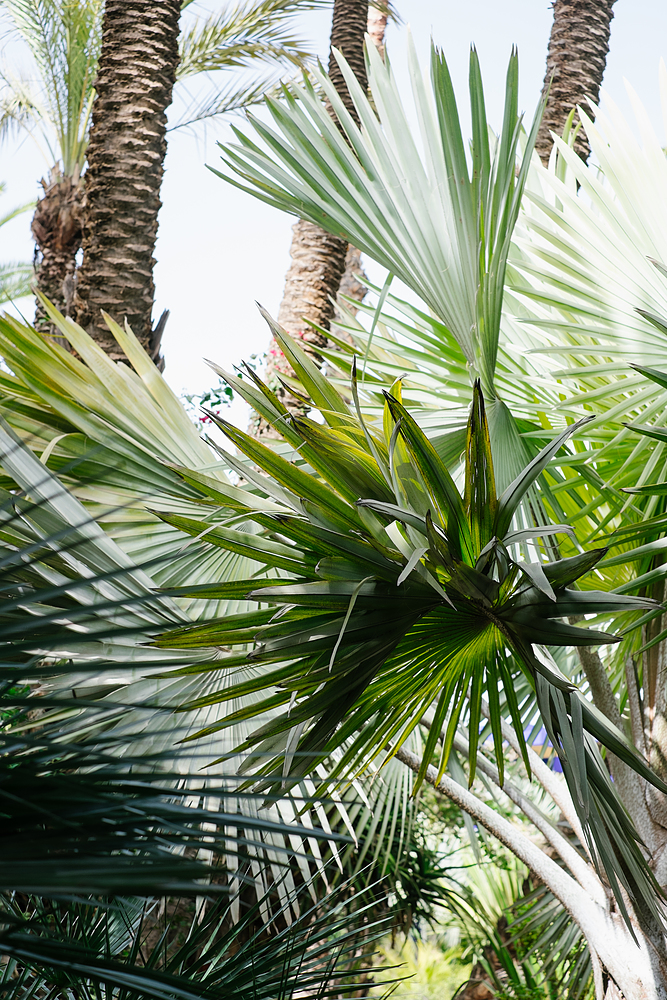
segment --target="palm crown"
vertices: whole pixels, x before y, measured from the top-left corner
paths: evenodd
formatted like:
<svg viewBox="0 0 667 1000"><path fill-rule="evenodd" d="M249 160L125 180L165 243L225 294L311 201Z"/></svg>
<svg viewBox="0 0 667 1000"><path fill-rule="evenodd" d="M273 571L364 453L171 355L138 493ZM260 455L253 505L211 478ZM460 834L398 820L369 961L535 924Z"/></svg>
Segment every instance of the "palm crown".
<svg viewBox="0 0 667 1000"><path fill-rule="evenodd" d="M545 448L501 495L497 496L482 391L476 382L467 433L463 495L400 400L400 383L387 393L382 427L363 421L354 381L351 408L300 349L276 326L273 332L325 421L289 417L281 403L255 376L253 382L225 376L301 457L293 463L217 417L218 423L253 466L225 453L223 458L252 485L249 491L225 488L184 470L185 479L209 494L210 503L264 528L257 536L217 522L215 512L204 521L164 512L166 522L223 548L248 555L293 577L242 581L181 591L191 596L242 596L266 607L207 623L171 630L156 641L160 647L248 647L215 664L232 670L250 662L277 666L184 706L186 710L256 692L266 692L260 703L228 714L217 728L284 706L284 711L260 727L237 749L250 752L243 769L255 769L260 785L278 791L338 753L328 781L361 771L389 745L399 747L429 708L435 711L419 776L422 780L444 726L438 772L444 772L456 730L467 716L472 782L485 693L497 759L502 774L501 694L519 735L523 729L514 691L517 676L524 675L536 690L539 710L561 760L593 852L618 887L611 858L619 848L628 862L621 880L633 897L648 876L627 817L617 800L594 741L600 741L651 782L664 786L620 733L591 706L544 652L537 654L533 645L595 645L616 640L610 634L558 621L568 617L655 609L653 600L573 588L607 551L599 549L544 563L538 552L569 527L555 523L515 528L516 515L545 467L578 425L572 425ZM211 670L211 663L187 671Z"/></svg>

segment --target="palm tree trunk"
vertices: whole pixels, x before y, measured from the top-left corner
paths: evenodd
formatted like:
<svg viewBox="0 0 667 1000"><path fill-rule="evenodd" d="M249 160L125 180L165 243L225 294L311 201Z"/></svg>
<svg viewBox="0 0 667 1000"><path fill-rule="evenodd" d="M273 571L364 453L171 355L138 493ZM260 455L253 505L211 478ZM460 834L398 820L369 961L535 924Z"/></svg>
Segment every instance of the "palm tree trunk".
<svg viewBox="0 0 667 1000"><path fill-rule="evenodd" d="M287 273L283 296L278 315L278 323L294 338L302 340L307 351L316 358L327 343L327 335L334 313L336 299L345 270L348 244L309 222L300 219L294 226L291 248L291 264ZM342 52L363 88L368 88L363 47L369 12L367 0L335 0L330 45ZM291 375L291 369L276 341L272 339L267 356L266 381L288 409L294 412L301 410L301 405L282 384L280 376ZM336 59L331 51L328 72L348 111L358 120L353 104ZM273 437L274 431L261 419L251 427L259 437ZM313 324L325 332L320 332L309 325Z"/></svg>
<svg viewBox="0 0 667 1000"><path fill-rule="evenodd" d="M64 176L56 166L41 183L44 192L35 209L31 228L36 244L36 289L41 292L62 312L67 314L70 310L76 264L76 254L81 245L81 207L83 186L79 176ZM38 298L36 305L35 327L40 332L62 341Z"/></svg>
<svg viewBox="0 0 667 1000"><path fill-rule="evenodd" d="M547 164L553 144L550 132L562 134L568 115L577 104L584 104L587 96L597 103L607 58L614 0L554 0L554 18L550 36L543 93L549 89L547 103L536 143L536 149L543 163ZM590 148L583 129L575 140L575 149L584 161L588 159Z"/></svg>
<svg viewBox="0 0 667 1000"><path fill-rule="evenodd" d="M170 105L178 60L180 0L106 0L103 27L103 37L87 158L83 226L83 263L78 275L76 295L76 319L114 359L123 356L100 315L103 309L121 323L126 318L137 337L156 362L159 357L159 339L162 324L152 327L154 254L166 142L166 108Z"/></svg>

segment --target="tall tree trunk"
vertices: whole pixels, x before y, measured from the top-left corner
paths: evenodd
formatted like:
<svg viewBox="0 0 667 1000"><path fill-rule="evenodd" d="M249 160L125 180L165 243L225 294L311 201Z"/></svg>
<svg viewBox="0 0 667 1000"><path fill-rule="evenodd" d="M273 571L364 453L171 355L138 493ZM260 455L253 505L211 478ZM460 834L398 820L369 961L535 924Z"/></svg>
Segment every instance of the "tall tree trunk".
<svg viewBox="0 0 667 1000"><path fill-rule="evenodd" d="M36 206L31 227L36 244L36 287L62 312L66 314L70 311L76 264L76 254L81 245L81 207L83 186L80 178L63 175L58 167L53 167L48 178L41 181L44 193ZM35 326L40 332L61 340L56 329L51 323L39 299L36 304Z"/></svg>
<svg viewBox="0 0 667 1000"><path fill-rule="evenodd" d="M337 297L339 301L342 295L353 299L362 304L368 290L364 282L367 278L361 264L361 252L351 244L347 248L344 274L341 279ZM375 7L368 8L367 32L383 59L385 34L388 21L388 13ZM346 309L355 316L357 312L357 308L348 302L344 304ZM343 304L338 301L333 319L334 325L339 315L339 306Z"/></svg>
<svg viewBox="0 0 667 1000"><path fill-rule="evenodd" d="M278 315L278 322L293 338L302 340L307 351L314 356L327 345L327 335L334 313L334 305L345 270L348 244L309 222L300 219L294 226L291 248L291 264L287 273L283 296ZM368 89L363 48L369 13L367 0L334 0L330 45L342 52L363 88ZM282 385L281 376L291 374L291 369L276 341L272 339L267 356L266 381L290 410L300 410L300 405ZM328 72L348 111L358 121L355 109L333 51L330 55ZM259 421L251 427L259 437L273 437L275 432L263 421ZM310 322L321 328L322 333L308 325Z"/></svg>
<svg viewBox="0 0 667 1000"><path fill-rule="evenodd" d="M171 102L178 59L180 0L105 0L102 44L87 160L83 223L83 263L77 278L76 319L114 359L123 356L100 315L103 309L121 323L126 319L143 346L158 362L162 321L152 328L154 254L166 142L166 109Z"/></svg>
<svg viewBox="0 0 667 1000"><path fill-rule="evenodd" d="M554 0L554 18L550 36L543 93L550 87L545 112L537 138L536 149L544 164L548 162L553 143L550 133L562 134L568 115L577 104L583 105L587 96L597 103L609 49L609 40L615 0ZM575 143L575 149L584 161L588 159L590 148L585 133L581 129Z"/></svg>

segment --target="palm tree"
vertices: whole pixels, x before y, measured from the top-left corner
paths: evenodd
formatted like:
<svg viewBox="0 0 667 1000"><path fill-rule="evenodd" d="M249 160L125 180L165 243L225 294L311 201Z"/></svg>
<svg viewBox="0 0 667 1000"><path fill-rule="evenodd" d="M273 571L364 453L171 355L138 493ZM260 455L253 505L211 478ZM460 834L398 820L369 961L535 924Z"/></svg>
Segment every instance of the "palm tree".
<svg viewBox="0 0 667 1000"><path fill-rule="evenodd" d="M158 359L163 322L153 328L152 313L154 297L153 268L163 166L166 150L166 109L171 103L178 61L180 0L167 0L157 6L152 2L105 0L103 32L87 157L85 222L83 232L83 262L77 276L76 316L78 322L96 336L105 350L113 351L116 346L101 315L101 309L128 321L156 363Z"/></svg>
<svg viewBox="0 0 667 1000"><path fill-rule="evenodd" d="M87 155L86 196L83 229L83 262L78 272L75 310L76 320L112 354L118 349L102 316L103 311L127 321L157 363L166 312L154 326L152 316L154 294L153 273L163 164L166 151L166 109L170 104L180 59L178 45L181 0L158 5L142 0L129 4L120 0L106 0L104 11L104 29L90 139ZM237 10L237 36L222 43L226 58L221 58L211 42L219 46L226 25L222 19L207 22L196 34L186 35L182 78L192 75L195 69L210 71L228 65L248 63L253 41L261 57L295 55L295 46L277 45L285 20L300 6L292 0L269 4L265 0L252 19L243 9ZM226 103L219 99L213 111L234 106L229 94ZM265 19L277 16L273 39ZM246 100L258 97L256 90L246 93Z"/></svg>
<svg viewBox="0 0 667 1000"><path fill-rule="evenodd" d="M76 254L81 249L83 176L102 32L103 0L1 0L13 31L27 46L36 66L36 79L21 79L5 68L0 103L0 139L16 128L26 130L37 142L50 167L48 177L42 181L43 195L36 208L32 227L37 249L36 287L63 312L69 315L75 291ZM235 110L260 99L275 76L275 68L300 60L307 54L303 44L290 28L294 12L312 3L299 0L259 0L237 7L231 7L189 23L180 35L177 80L185 81L196 75L210 77L211 89L199 102L187 104L176 127ZM256 70L252 80L221 87L218 75L246 65ZM38 298L35 323L42 332L57 334ZM95 319L95 328L109 344L106 326Z"/></svg>
<svg viewBox="0 0 667 1000"><path fill-rule="evenodd" d="M546 106L536 144L537 151L543 162L547 164L553 145L551 133L562 134L569 116L589 98L597 105L609 48L609 40L615 0L556 0L553 4L554 18L550 35L543 94L546 98ZM585 131L579 131L575 141L575 149L585 162L588 158L590 150Z"/></svg>
<svg viewBox="0 0 667 1000"><path fill-rule="evenodd" d="M273 533L274 550L258 544L256 552L273 569L289 567L294 579L246 580L247 598L269 608L222 621L172 630L155 641L161 649L216 644L234 650L256 631L252 650L227 653L232 671L241 657L271 669L251 683L231 684L216 697L227 703L251 687L264 697L253 709L259 725L238 749L249 755L258 789L274 795L335 757L320 794L366 769L379 752L388 748L418 776L461 807L511 850L553 893L578 924L592 953L628 997L664 997L654 983L667 972L667 954L660 914L661 890L638 845L638 838L596 747L599 740L630 770L664 794L667 786L613 725L595 710L550 656L533 648L586 646L615 641L615 636L556 621L592 615L655 613L654 601L575 587L608 551L600 548L549 561L534 562L535 540L568 533L569 525L546 524L515 530L518 508L552 458L589 418L572 425L547 446L498 497L483 397L476 382L467 431L463 496L459 494L444 464L402 404L400 382L386 393L383 427L369 425L336 393L296 344L274 327L274 331L325 423L295 417L286 427L284 406L263 385L255 390L231 375L230 380L314 470L316 478L218 417L220 427L249 462L235 464L247 474L251 464L263 472L253 480L264 493L236 510ZM446 774L452 747L468 759L470 786L478 769L516 803L554 850L563 867L461 783ZM584 848L583 855L542 817L532 800L505 774L504 740L517 752L546 794L553 797ZM530 689L553 746L557 747L568 787L557 787L552 773L524 742L526 719L518 706ZM403 742L426 716L429 732L421 756L404 748ZM164 520L197 537L207 528L206 522L163 512ZM494 761L480 751L480 720L488 716ZM214 528L216 546L234 545L234 539ZM264 710L284 705L282 714L266 720ZM641 935L643 951L635 955L634 935ZM266 513L269 497L277 509ZM530 540L523 559L517 553Z"/></svg>
<svg viewBox="0 0 667 1000"><path fill-rule="evenodd" d="M663 245L662 205L665 162L656 140L650 137L644 161L633 144L619 137L615 148L584 114L583 124L615 191L598 181L565 141L558 141L558 158L550 171L532 170L521 216L518 201L528 170L525 158L515 182L516 135L512 74L501 137L495 151L489 148L476 60L471 65L474 173L470 176L444 59L435 54L432 71L438 85L430 97L413 61L413 83L424 129L426 153L408 139L411 130L395 93L390 71L370 52L372 107L358 88L352 91L365 131L347 120L345 140L339 137L312 93L301 91L296 104L317 127L322 139L300 129L287 106L271 104L275 128L291 146L289 154L263 122L252 126L271 152L248 157L243 143L224 154L234 181L266 200L345 235L409 285L429 308L422 311L394 299L393 310L379 317L376 341L350 323L359 347L347 359L328 351L326 359L353 375L352 358L366 357L358 402L346 379L339 380L344 394L372 423L353 432L354 418L321 387L293 344L290 356L299 359L299 380L331 427L312 450L311 425L301 420L288 426L275 402L269 410L258 392L245 397L290 432L289 447L331 484L334 462L357 462L354 487L339 463L335 478L362 498L373 483L372 509L407 525L400 541L396 526L383 525L393 548L404 556L404 573L415 572L435 538L429 526L420 539L416 514L425 472L409 473L403 501L379 498L382 448L370 435L387 406L393 380L409 369L405 390L440 457L456 469L461 452L469 454L462 417L471 397L468 374L481 379L488 406L490 450L500 491L522 480L521 463L531 459L547 427L558 428L609 400L602 415L578 431L583 443L556 459L524 508L516 530L537 531L549 509L583 541L598 537L621 545L598 572L624 594L664 580L665 568L652 562L662 549L665 518L655 498L631 500L617 489L646 483L664 464L661 418L665 411L664 374L623 371L628 359L658 363L666 326L653 302L664 301L664 280L645 257ZM551 890L588 939L597 986L602 986L600 961L627 996L663 996L665 945L662 924L642 911L642 899L630 920L640 933L643 973L630 971L634 950L620 924L587 907L615 882L610 868L596 888L564 843L556 850L584 894L549 867L454 781L428 769L428 759L398 749L395 755L485 825L525 862ZM659 679L656 652L664 636L654 612L641 633L629 628L618 658L586 652L558 662L570 677L584 675L601 717L642 754L646 748L659 775L664 748L660 733L664 684ZM641 792L615 751L608 757L617 793L653 855L654 872L659 873L658 793ZM551 741L565 751L564 771L573 764L537 684L535 698L522 688L526 713L510 727L512 692L506 691L504 737L520 754L523 732L540 703ZM302 687L303 713L291 712L290 725L304 724L301 747L323 753L331 705L318 691L318 719L308 744L309 697ZM347 578L348 616L330 635L340 642L340 669L344 670L346 636L369 565L355 585ZM442 729L434 701L430 729L446 757L456 737L452 722ZM390 443L397 463L406 463L398 444L410 425L406 412L401 414ZM540 830L542 822L518 788L506 793ZM598 918L617 939L617 955L591 933ZM620 842L613 836L606 848L588 848L603 869ZM257 656L277 654L281 644L266 629ZM630 419L641 423L648 437L639 440L617 422ZM349 711L363 717L363 698L350 692ZM487 775L502 786L499 753ZM340 730L350 739L360 733L352 717ZM647 546L628 556L627 543L648 537ZM471 700L466 727L476 733L479 725ZM507 261L513 292L502 306ZM541 773L550 795L561 795L547 772ZM577 824L570 802L559 802L562 813ZM401 478L393 472L385 486L396 491ZM514 248L509 241L517 217L521 225ZM298 544L310 559L305 527ZM646 678L647 706L641 707L642 675ZM590 196L592 205L577 198L578 186ZM389 629L376 626L373 634L389 638ZM333 86L319 77L333 104ZM253 462L261 467L265 455L253 451ZM566 540L559 541L552 553L567 551ZM475 747L466 752L474 772ZM375 107L385 128L375 127ZM621 715L627 703L634 722ZM357 443L341 442L349 432ZM372 740L372 724L362 731Z"/></svg>
<svg viewBox="0 0 667 1000"><path fill-rule="evenodd" d="M278 455L240 436L250 460L223 452L211 486L211 456L198 453L177 405L144 354L134 354L140 380L95 352L72 324L58 320L87 366L15 324L3 325L2 351L16 375L0 374L5 412L50 465L73 479L72 459L83 454L88 464L75 488L87 501L105 505L105 524L126 548L165 558L163 585L178 587L178 601L211 605L198 617L193 642L208 642L246 605L232 604L256 588L260 605L282 595L293 607L304 644L311 625L323 647L324 673L336 679L358 637L358 615L368 613L364 565L349 579L367 532L380 531L380 554L393 562L397 577L411 568L400 588L422 585L432 543L419 497L425 477L405 460L404 435L413 413L449 469L458 477L473 389L469 374L482 376L496 488L502 495L549 439L585 416L597 413L557 452L521 503L517 531L564 530L511 553L539 590L539 570L598 546L614 545L574 593L580 601L593 588L645 593L664 580L664 499L621 490L665 478L664 419L667 403L664 374L632 371L627 361L658 369L663 364L667 282L648 257L665 259L667 164L657 139L644 129L642 148L618 116L583 122L607 180L588 168L563 140L549 170L526 160L516 177L516 68L513 62L501 144L489 143L478 83L473 85L474 161L487 164L488 186L469 172L443 63L437 67L439 106L428 98L428 88L415 78L430 144L412 144L389 74L371 53L371 85L385 128L340 137L327 112L306 90L299 99L326 139L316 148L280 103L272 105L276 123L296 152L288 161L308 168L288 187L270 192L261 171L261 195L318 220L325 215L371 254L404 278L429 308L418 309L388 295L372 336L350 321L355 346L327 357L339 366L338 393L279 332L303 390L325 416L326 425L287 421L280 405L258 385L229 377L237 390L289 437ZM518 670L511 676L520 719L498 685L502 737L515 752L500 764L488 724L472 765L470 708L462 704L459 732L438 725L437 702L419 714L418 726L437 766L447 754L448 775L426 770L424 776L523 859L547 888L527 922L537 928L541 911L553 966L556 944L584 964L588 953L598 989L605 973L622 981L625 996L661 996L661 970L643 994L653 937L650 913L628 911L640 944L634 945L612 900L616 864L624 876L643 878L628 826L604 839L617 807L608 812L608 766L615 791L650 851L661 882L663 795L619 760L631 748L649 751L657 771L664 752L659 617L638 624L635 612L623 612L617 622L625 633L614 654L552 646L559 669L575 690L586 673L591 697L605 720L588 714L619 740L603 767L587 772L586 785L605 814L588 838L576 808L582 804L543 761L544 740L534 730L540 703L551 721L552 740L567 757L566 725L575 724L576 707L549 708ZM248 664L237 716L225 719L225 681L204 671L173 678L174 703L185 694L192 712L165 716L163 728L189 735L213 722L232 734L231 747L264 694L258 668L280 672L280 642L292 647L294 623L281 616L248 620L243 642L266 639ZM325 594L312 610L294 600L289 576L302 556ZM265 749L272 754L284 743L292 777L302 717L318 704L305 698L289 706L288 732ZM382 536L383 514L373 508L354 509L357 497L388 505L405 472L406 496ZM151 486L128 508L122 504L150 461ZM259 160L245 160L242 149L228 152L250 187ZM399 758L418 775L427 759L418 743ZM404 413L383 395L404 372ZM187 573L188 558L196 575L192 588L167 577L173 563ZM383 480L374 473L388 443L396 475ZM473 766L505 804L500 812L480 781L465 790ZM279 146L263 122L256 125L271 146L266 167L275 172ZM267 721L289 705L288 673L266 694L288 698ZM363 170L363 162L382 162L396 173L378 177ZM194 539L191 553L175 540L177 520ZM533 784L525 782L521 737L525 732ZM335 521L349 507L356 519L348 534ZM357 94L358 108L372 127L375 111ZM158 534L148 497L164 518L165 535ZM346 764L342 747L321 774ZM199 484L209 491L209 505L187 491ZM335 471L335 486L338 502L321 491ZM250 505L255 533L242 535ZM105 480L94 490L89 478L96 467ZM135 706L146 703L147 688L136 687ZM241 490L226 479L225 468L240 476ZM397 683L413 680L408 668L395 674ZM133 351L129 337L116 330L125 351ZM388 601L402 592L387 579ZM338 614L338 624L326 629L325 614ZM420 148L435 151L421 169ZM641 437L621 423L630 420L644 431ZM451 249L484 246L484 255ZM563 627L582 632L575 615ZM331 690L314 693L325 707ZM359 370L355 386L350 381L355 356ZM449 211L447 192L462 211ZM399 511L414 516L403 528ZM317 153L332 156L325 170ZM260 581L277 593L260 594ZM377 624L374 638L391 631ZM225 621L207 626L207 614ZM655 885L640 896L654 900ZM480 711L494 712L491 697Z"/></svg>

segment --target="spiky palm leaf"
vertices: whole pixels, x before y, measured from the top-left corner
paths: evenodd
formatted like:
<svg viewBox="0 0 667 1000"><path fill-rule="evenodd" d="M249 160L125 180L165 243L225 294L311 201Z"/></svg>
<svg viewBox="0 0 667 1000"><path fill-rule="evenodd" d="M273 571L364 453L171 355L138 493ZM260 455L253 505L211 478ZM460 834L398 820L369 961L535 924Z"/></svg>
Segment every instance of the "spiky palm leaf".
<svg viewBox="0 0 667 1000"><path fill-rule="evenodd" d="M310 54L308 47L295 29L294 18L303 11L320 6L322 0L252 0L245 3L231 4L220 11L196 20L185 28L179 40L180 61L177 70L177 83L200 75L211 83L205 96L195 96L183 110L174 128L192 124L260 102L277 81L279 71L290 65L301 66ZM238 80L238 72L230 84L220 85L225 78L216 74L248 68L256 70L250 78ZM263 64L266 68L262 74L259 68ZM185 88L181 86L180 90L182 99Z"/></svg>
<svg viewBox="0 0 667 1000"><path fill-rule="evenodd" d="M266 145L263 150L237 129L238 146L223 146L223 158L234 175L225 178L275 206L300 215L352 241L415 290L450 331L474 372L482 378L486 393L492 395L506 261L528 169L532 138L517 177L515 171L521 123L517 110L518 62L514 53L508 68L504 122L500 139L496 144L489 137L479 63L473 48L470 63L470 88L473 123L472 168L467 162L451 80L444 56L433 48L431 60L432 90L429 94L410 47L411 76L424 150L421 156L395 86L390 64L373 51L367 51L369 81L376 112L341 57L340 64L362 125L357 127L324 73L316 76L344 129L341 135L307 80L302 88L285 94L285 102L268 101L277 132L251 116L252 127ZM354 191L354 211L351 207L350 191Z"/></svg>
<svg viewBox="0 0 667 1000"><path fill-rule="evenodd" d="M33 900L28 913L10 902L0 903L0 922L4 958L0 962L0 983L4 995L12 1000L52 997L54 988L90 1000L103 995L111 1000L143 1000L146 996L160 1000L220 1000L229 996L238 1000L286 1000L294 994L326 998L353 995L361 985L356 958L361 945L370 945L386 931L386 922L375 920L361 897L359 909L352 919L339 895L329 894L287 927L279 911L266 932L258 915L262 900L232 923L228 898L184 914L187 939L178 944L178 928L162 927L152 914L154 906L141 900L54 902Z"/></svg>
<svg viewBox="0 0 667 1000"><path fill-rule="evenodd" d="M443 463L400 401L400 385L386 395L383 427L369 425L349 407L301 350L275 324L272 331L326 422L287 417L285 409L262 382L226 378L276 428L303 464L291 462L217 417L227 436L250 461L247 465L227 454L227 461L264 493L264 499L244 504L237 494L221 490L217 498L271 533L246 539L222 524L207 531L211 543L233 551L253 551L269 566L289 570L295 579L206 587L208 596L245 592L250 601L277 606L169 632L156 642L161 648L231 647L253 643L252 650L226 654L221 662L231 672L249 662L276 665L256 680L233 682L217 701L252 691L266 693L260 705L229 714L219 727L284 706L283 714L264 723L242 747L261 785L278 791L339 751L328 780L360 772L389 745L400 746L432 705L436 710L418 781L422 780L446 719L439 774L443 774L464 706L468 705L471 781L474 777L483 694L488 697L495 752L502 778L503 757L499 690L503 690L527 762L514 692L514 675L524 675L535 690L542 719L558 752L595 860L602 865L617 893L621 882L632 895L657 891L594 743L599 740L645 778L663 789L663 784L622 736L534 646L600 645L615 637L561 622L566 617L654 608L649 600L572 588L605 554L599 549L545 563L540 542L570 529L565 525L539 525L515 531L512 520L524 495L575 429L576 424L550 443L498 497L481 389L476 385L467 434L464 496L460 495ZM163 512L164 520L194 536L210 527L203 522ZM183 707L189 710L212 703L206 694ZM280 509L267 512L266 499ZM195 665L187 673L206 672Z"/></svg>
<svg viewBox="0 0 667 1000"><path fill-rule="evenodd" d="M55 323L70 340L81 360L9 317L0 321L1 350L15 374L2 373L2 412L45 463L64 480L126 554L138 564L148 566L152 581L163 587L198 586L264 574L263 564L249 555L223 551L203 538L185 543L182 533L156 517L149 508L155 505L189 517L217 516L217 503L207 503L198 480L215 490L219 484L233 490L227 467L202 440L183 407L131 333L111 324L134 368L114 364L81 329L49 307ZM192 746L179 742L205 725L216 726L227 707L220 703L173 718L173 709L202 694L200 677L186 675L165 680L140 671L117 673L118 688L96 692L97 710L80 713L62 724L70 740L80 731L97 732L104 746L110 732L120 753L129 734L144 732L143 749L162 757L165 768L191 773ZM392 830L406 831L412 810L410 795L411 777L396 763L374 778L355 784L327 805L313 803L299 822L351 834L382 869ZM240 593L224 600L174 597L181 613L192 619L243 612L249 606ZM217 733L197 749L199 764L211 761L247 738L250 726L242 720L226 734ZM270 814L277 823L292 823L316 789L307 781L292 802L284 798L271 807ZM312 837L304 844L300 878L309 879L311 861L320 872L332 849L328 841ZM264 846L257 844L258 857L284 852L286 836L267 830ZM204 685L211 698L228 684L225 674L212 670ZM268 888L260 866L256 890L261 894ZM237 703L237 708L250 706L259 696L250 694ZM149 659L146 649L131 652L138 664ZM186 466L192 470L187 483L175 470ZM224 521L237 526L236 512L231 508ZM238 526L243 533L262 530L247 524ZM256 678L258 667L248 666L248 679ZM126 752L135 752L131 741Z"/></svg>

